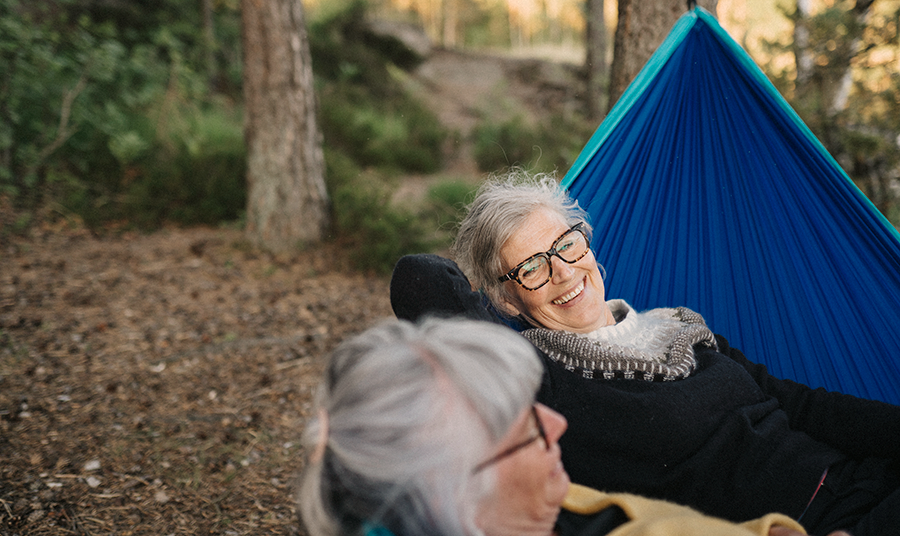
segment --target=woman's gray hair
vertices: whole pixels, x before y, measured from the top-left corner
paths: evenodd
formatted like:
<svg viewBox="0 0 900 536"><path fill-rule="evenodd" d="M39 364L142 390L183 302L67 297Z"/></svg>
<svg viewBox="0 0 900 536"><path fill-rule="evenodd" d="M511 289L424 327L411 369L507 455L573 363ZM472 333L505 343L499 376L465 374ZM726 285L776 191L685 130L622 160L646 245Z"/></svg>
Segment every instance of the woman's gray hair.
<svg viewBox="0 0 900 536"><path fill-rule="evenodd" d="M504 313L503 302L509 299L510 295L498 278L503 275L500 253L502 247L522 226L525 220L537 209L546 209L557 214L570 226L583 221L589 234L590 228L585 212L552 175L544 174L532 175L522 169L514 169L503 175L493 176L481 185L461 222L452 250L456 261L473 286L483 292L499 312Z"/></svg>
<svg viewBox="0 0 900 536"><path fill-rule="evenodd" d="M481 533L473 524L479 500L492 491L492 470L473 474L473 467L488 457L521 413L533 403L543 369L532 346L518 334L500 325L468 320L431 319L417 325L403 320L390 320L344 342L333 353L318 393L318 404L326 418L311 419L303 437L307 453L316 451L321 433L328 434L321 459L309 459L301 480L298 509L311 536L363 534L371 527L384 527L398 536L429 534L464 536Z"/></svg>

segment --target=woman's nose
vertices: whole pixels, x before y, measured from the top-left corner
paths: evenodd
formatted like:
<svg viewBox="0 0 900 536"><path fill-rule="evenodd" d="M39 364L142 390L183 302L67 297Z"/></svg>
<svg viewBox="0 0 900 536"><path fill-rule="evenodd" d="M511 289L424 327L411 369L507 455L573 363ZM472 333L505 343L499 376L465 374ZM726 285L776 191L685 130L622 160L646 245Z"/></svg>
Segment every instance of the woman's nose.
<svg viewBox="0 0 900 536"><path fill-rule="evenodd" d="M546 434L549 442L556 443L566 430L568 425L565 417L554 410L537 402L536 406L539 418Z"/></svg>
<svg viewBox="0 0 900 536"><path fill-rule="evenodd" d="M569 279L574 271L574 269L572 265L564 261L554 254L551 258L553 277L554 281L565 281Z"/></svg>

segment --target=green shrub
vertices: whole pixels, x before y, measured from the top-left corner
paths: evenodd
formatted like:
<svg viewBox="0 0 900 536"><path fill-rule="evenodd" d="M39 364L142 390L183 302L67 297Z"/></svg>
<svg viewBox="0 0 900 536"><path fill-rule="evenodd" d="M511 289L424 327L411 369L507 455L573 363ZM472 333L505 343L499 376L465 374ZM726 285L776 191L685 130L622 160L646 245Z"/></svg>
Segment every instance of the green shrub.
<svg viewBox="0 0 900 536"><path fill-rule="evenodd" d="M44 192L55 185L48 183L49 176L83 172L89 166L89 158L94 152L84 146L116 120L125 98L136 98L127 59L127 51L117 39L113 28L106 25L93 25L87 19L70 20L46 6L25 4L16 0L0 3L0 72L4 73L4 82L0 86L0 191L10 194L21 209L34 210L44 201ZM144 69L152 70L151 64Z"/></svg>
<svg viewBox="0 0 900 536"><path fill-rule="evenodd" d="M392 201L394 190L392 178L374 170L362 171L351 159L341 152L326 149L326 180L332 199L335 239L342 241L351 252L352 261L359 268L383 274L390 273L397 260L403 255L430 251L448 244L451 236L447 222L455 220L458 210L474 188L459 181L439 184L431 189L426 200L418 206L403 207Z"/></svg>
<svg viewBox="0 0 900 536"><path fill-rule="evenodd" d="M375 166L422 173L434 172L441 167L441 149L446 132L435 116L418 103L406 97L379 102L363 92L350 88L332 88L320 92L320 108L319 121L327 147L344 152L362 166Z"/></svg>
<svg viewBox="0 0 900 536"><path fill-rule="evenodd" d="M129 197L137 204L143 216L159 220L169 220L185 224L205 223L210 224L238 219L246 207L246 150L243 138L241 116L238 110L229 111L219 106L196 112L190 119L184 130L170 140L157 140L157 150L154 155L141 160L146 179L129 189Z"/></svg>
<svg viewBox="0 0 900 536"><path fill-rule="evenodd" d="M538 138L536 130L526 125L524 119L518 115L504 122L485 121L475 127L472 134L474 142L474 157L480 169L484 171L489 171L508 167L519 166L531 168L531 164L535 161L535 144Z"/></svg>
<svg viewBox="0 0 900 536"><path fill-rule="evenodd" d="M545 122L534 126L527 124L521 115L515 115L508 119L487 118L473 129L474 155L480 170L490 172L511 167L523 167L536 172L549 172L568 169L577 157L586 139L591 135L591 124L573 117L552 116Z"/></svg>
<svg viewBox="0 0 900 536"><path fill-rule="evenodd" d="M430 220L434 222L434 228L448 234L452 234L452 228L459 220L465 206L473 200L477 185L473 185L471 181L455 180L446 180L435 184L428 190L426 213Z"/></svg>
<svg viewBox="0 0 900 536"><path fill-rule="evenodd" d="M89 226L98 226L109 220L125 221L142 229L154 229L167 220L183 224L211 224L238 219L243 213L246 203L246 150L244 145L240 112L220 106L199 107L186 105L169 108L169 126L163 130L147 116L130 115L125 131L108 139L107 148L98 150L91 167L91 181L76 179L72 173L61 181L59 200L66 209L80 215Z"/></svg>
<svg viewBox="0 0 900 536"><path fill-rule="evenodd" d="M364 2L351 2L347 7L311 24L309 38L319 100L319 122L326 146L346 153L361 166L373 166L422 173L438 171L442 163L442 146L447 134L437 117L409 94L400 82L404 76L402 68L411 66L408 58L390 47L378 46L368 34L364 22Z"/></svg>
<svg viewBox="0 0 900 536"><path fill-rule="evenodd" d="M410 210L395 206L390 200L391 192L382 180L369 178L364 174L357 180L336 189L332 195L337 235L346 242L352 251L352 259L358 268L388 274L398 259L405 254L429 251L435 246L431 231L420 216Z"/></svg>
<svg viewBox="0 0 900 536"><path fill-rule="evenodd" d="M84 11L75 3L65 0L36 4L12 0L0 4L0 70L10 75L0 89L0 192L11 196L21 210L35 211L48 202L78 215L92 227L114 219L152 227L167 219L187 223L210 222L235 218L243 208L244 154L240 114L210 96L207 75L196 70L197 50L191 45L199 35L190 24L174 24L181 12L174 3L157 6L158 24L137 23L139 32L126 21L105 12Z"/></svg>

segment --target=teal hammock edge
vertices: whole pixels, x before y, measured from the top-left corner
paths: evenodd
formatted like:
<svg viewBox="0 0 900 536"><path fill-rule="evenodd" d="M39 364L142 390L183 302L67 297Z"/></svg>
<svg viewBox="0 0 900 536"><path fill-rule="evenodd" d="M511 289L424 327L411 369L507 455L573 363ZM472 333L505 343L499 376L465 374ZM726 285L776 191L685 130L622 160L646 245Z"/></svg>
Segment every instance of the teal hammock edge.
<svg viewBox="0 0 900 536"><path fill-rule="evenodd" d="M699 8L695 8L679 18L672 30L664 41L629 85L598 128L591 137L560 183L564 188L568 188L577 176L581 174L587 164L593 157L602 143L609 137L646 89L654 80L668 59L688 34L696 22L701 12L706 12Z"/></svg>

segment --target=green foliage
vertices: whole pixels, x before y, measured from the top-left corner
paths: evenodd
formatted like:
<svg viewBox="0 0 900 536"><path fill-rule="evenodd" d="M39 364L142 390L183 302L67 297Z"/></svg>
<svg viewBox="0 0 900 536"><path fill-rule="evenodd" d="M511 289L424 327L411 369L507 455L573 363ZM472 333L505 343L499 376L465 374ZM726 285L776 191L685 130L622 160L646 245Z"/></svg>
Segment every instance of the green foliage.
<svg viewBox="0 0 900 536"><path fill-rule="evenodd" d="M414 172L429 173L438 170L441 164L441 147L446 134L436 117L416 102L406 97L387 100L378 100L358 88L335 86L320 90L320 111L319 120L326 145L350 155L359 165L395 168Z"/></svg>
<svg viewBox="0 0 900 536"><path fill-rule="evenodd" d="M111 35L110 27L89 25L89 21L52 20L49 14L28 12L18 1L13 0L0 5L0 72L4 73L0 90L0 188L14 196L20 206L32 208L40 203L49 168L60 161L60 149L65 145L83 141L99 126L105 123L119 111L118 103L106 92L116 75L115 71L124 54L123 48ZM105 99L105 106L92 107L92 102L98 104Z"/></svg>
<svg viewBox="0 0 900 536"><path fill-rule="evenodd" d="M383 274L390 273L397 260L403 255L431 251L448 246L452 240L455 224L464 205L472 200L476 186L470 181L447 179L430 186L425 201L413 207L394 200L395 193L390 175L371 169L363 171L346 154L326 148L325 155L329 190L332 196L335 239L341 241L351 252L352 259L357 267Z"/></svg>
<svg viewBox="0 0 900 536"><path fill-rule="evenodd" d="M197 32L186 14L197 5L179 0L169 0L148 11L127 3L94 12L90 3L60 0L34 5L12 0L0 5L0 72L4 73L0 96L0 191L11 195L20 209L32 211L50 200L94 226L110 220L126 220L142 226L153 226L166 219L190 223L235 218L243 206L243 148L240 114L232 112L226 101L210 98L207 73L200 72L200 58L195 47Z"/></svg>
<svg viewBox="0 0 900 536"><path fill-rule="evenodd" d="M537 148L535 144L537 136L536 128L526 124L522 117L518 115L504 122L482 122L474 129L472 135L474 139L474 155L479 168L483 171L499 169L504 167L521 166L530 168L530 164L536 161L534 154Z"/></svg>
<svg viewBox="0 0 900 536"><path fill-rule="evenodd" d="M143 221L135 222L147 226L153 226L165 220L187 224L198 223L214 223L234 220L240 217L246 204L246 154L239 110L230 111L223 107L213 107L202 110L188 110L194 113L185 119L178 132L165 139L155 139L153 150L144 152L135 162L142 175L140 180L135 180L127 191L127 199Z"/></svg>
<svg viewBox="0 0 900 536"><path fill-rule="evenodd" d="M209 44L203 35L199 3L188 0L161 0L150 5L122 2L106 5L76 0L51 0L39 3L9 0L0 5L0 199L13 200L18 217L2 222L3 232L19 232L45 203L96 228L111 223L151 230L167 221L190 224L241 220L246 202L246 152L243 140L241 110L233 99L241 93L240 21L237 0L216 1L217 44ZM450 209L436 202L416 211L393 204L391 175L400 170L427 173L439 169L445 132L436 118L403 90L404 71L416 61L389 42L377 39L364 28L364 3L355 1L311 26L310 35L320 107L320 122L327 146L329 191L332 195L336 232L353 250L361 268L387 271L401 254L428 250L436 243L434 215Z"/></svg>
<svg viewBox="0 0 900 536"><path fill-rule="evenodd" d="M394 63L394 58L368 44L365 37L367 33L365 22L366 4L362 1L357 0L348 4L345 9L332 12L329 16L319 19L309 26L309 44L313 62L313 68L319 84L344 84L362 89L378 97L394 97L401 93L400 88L394 84L388 70L388 65Z"/></svg>
<svg viewBox="0 0 900 536"><path fill-rule="evenodd" d="M480 169L487 172L509 167L520 166L536 172L551 172L568 169L591 134L590 127L586 122L561 116L554 116L548 121L535 125L529 125L519 114L505 120L485 119L473 131L475 159Z"/></svg>
<svg viewBox="0 0 900 536"><path fill-rule="evenodd" d="M319 120L326 146L346 153L360 165L392 168L425 173L436 171L441 166L441 148L447 133L435 116L407 93L402 86L402 66L410 66L412 62L393 47L379 44L366 29L363 22L365 10L363 2L353 2L347 9L333 13L312 25L309 35L320 106Z"/></svg>
<svg viewBox="0 0 900 536"><path fill-rule="evenodd" d="M436 229L447 230L448 226L454 225L460 220L464 207L473 201L476 188L470 181L454 180L448 180L435 184L429 188L427 197L428 203L427 212L436 220Z"/></svg>
<svg viewBox="0 0 900 536"><path fill-rule="evenodd" d="M363 172L346 155L326 149L326 161L328 185L332 197L336 237L343 241L352 252L352 259L359 268L388 274L398 259L405 254L429 251L437 245L429 221L421 215L392 202L392 190L387 177L373 170Z"/></svg>
<svg viewBox="0 0 900 536"><path fill-rule="evenodd" d="M85 141L85 147L92 150L79 159L84 169L67 173L68 178L59 188L59 202L68 209L80 215L88 225L97 226L112 220L126 221L141 228L152 229L167 221L183 223L214 223L238 218L244 209L246 193L245 178L246 160L240 109L223 102L205 103L189 96L194 89L170 84L167 93L157 93L156 99L137 109L126 110L106 125L106 130Z"/></svg>
<svg viewBox="0 0 900 536"><path fill-rule="evenodd" d="M94 181L88 181L70 176L58 186L60 204L68 210L80 215L88 225L99 226L108 221L126 221L142 229L153 229L166 220L185 224L204 223L210 224L238 219L242 214L246 201L245 171L246 160L239 112L228 113L222 108L210 108L205 110L180 109L168 119L183 122L176 131L164 135L151 123L142 118L134 117L137 123L110 138L108 143L109 153L103 166L98 166ZM193 112L192 116L179 115Z"/></svg>

